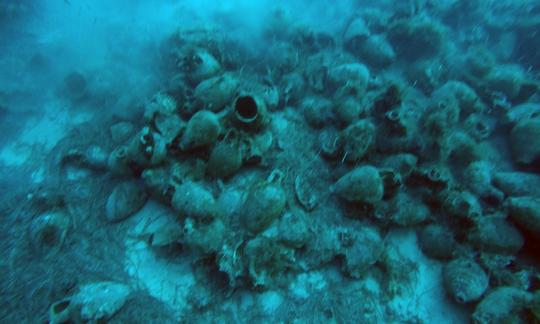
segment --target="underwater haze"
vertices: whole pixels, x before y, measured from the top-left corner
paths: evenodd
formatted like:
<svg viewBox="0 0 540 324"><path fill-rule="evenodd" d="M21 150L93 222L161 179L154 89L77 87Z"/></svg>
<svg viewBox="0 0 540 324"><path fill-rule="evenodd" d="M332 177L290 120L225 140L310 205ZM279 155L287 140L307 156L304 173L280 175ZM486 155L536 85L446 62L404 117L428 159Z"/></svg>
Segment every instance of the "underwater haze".
<svg viewBox="0 0 540 324"><path fill-rule="evenodd" d="M5 0L0 2L0 240L0 323L539 323L540 315L540 3L536 0L341 0L259 0L190 1L176 0Z"/></svg>

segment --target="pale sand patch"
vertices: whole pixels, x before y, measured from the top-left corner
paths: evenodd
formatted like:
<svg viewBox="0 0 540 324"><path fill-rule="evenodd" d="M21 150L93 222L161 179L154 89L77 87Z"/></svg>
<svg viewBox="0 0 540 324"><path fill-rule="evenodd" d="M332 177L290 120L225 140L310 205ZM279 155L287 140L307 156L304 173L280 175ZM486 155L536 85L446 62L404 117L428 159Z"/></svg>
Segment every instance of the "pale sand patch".
<svg viewBox="0 0 540 324"><path fill-rule="evenodd" d="M156 202L150 201L136 214L131 219L133 226L129 236L125 242L126 251L125 258L125 270L133 279L132 285L137 288L141 288L147 290L150 295L168 305L174 312L175 316L180 317L187 306L187 299L192 287L194 286L195 280L189 260L186 258L179 261L171 261L163 258L158 258L153 250L145 241L138 238L135 232L140 226L141 222L148 222L157 214L161 213L164 206L160 205Z"/></svg>

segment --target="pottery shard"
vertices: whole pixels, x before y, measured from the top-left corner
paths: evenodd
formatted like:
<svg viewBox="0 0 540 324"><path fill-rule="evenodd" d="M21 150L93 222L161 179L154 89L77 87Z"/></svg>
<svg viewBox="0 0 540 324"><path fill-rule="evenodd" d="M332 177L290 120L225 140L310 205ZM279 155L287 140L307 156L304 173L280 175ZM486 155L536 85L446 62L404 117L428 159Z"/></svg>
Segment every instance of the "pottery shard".
<svg viewBox="0 0 540 324"><path fill-rule="evenodd" d="M95 321L107 319L113 316L125 303L127 298L131 292L131 289L127 286L123 284L112 282L101 282L97 283L87 284L81 287L78 293L74 297L75 303L81 306L81 315L84 321Z"/></svg>
<svg viewBox="0 0 540 324"><path fill-rule="evenodd" d="M121 221L129 217L141 209L145 204L147 202L148 196L142 185L134 181L128 181L117 185L109 197L106 204L106 219L111 222Z"/></svg>

